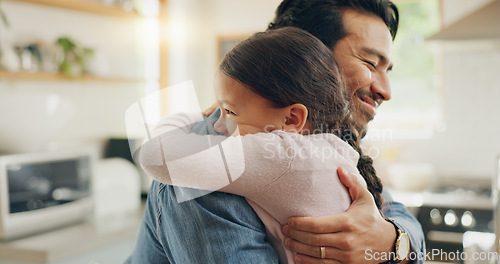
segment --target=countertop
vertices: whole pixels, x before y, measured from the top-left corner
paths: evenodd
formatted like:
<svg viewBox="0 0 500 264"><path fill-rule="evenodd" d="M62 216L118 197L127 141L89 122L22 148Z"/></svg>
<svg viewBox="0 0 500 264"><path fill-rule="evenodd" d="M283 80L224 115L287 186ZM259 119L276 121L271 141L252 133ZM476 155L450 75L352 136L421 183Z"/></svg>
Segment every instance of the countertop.
<svg viewBox="0 0 500 264"><path fill-rule="evenodd" d="M127 242L130 252L123 252L123 259L131 253L138 233L143 214L143 207L133 212L119 214L98 219L92 220L40 234L15 240L0 242L0 264L20 264L43 263L102 263L89 261L80 262L68 261L81 255L102 249L106 247L111 247L118 243Z"/></svg>
<svg viewBox="0 0 500 264"><path fill-rule="evenodd" d="M456 207L459 208L472 208L489 210L493 208L493 205L491 197L471 195L469 192L443 193L434 193L427 191L414 192L408 191L399 191L392 189L388 189L389 192L394 200L402 203L408 208L427 206L452 208Z"/></svg>

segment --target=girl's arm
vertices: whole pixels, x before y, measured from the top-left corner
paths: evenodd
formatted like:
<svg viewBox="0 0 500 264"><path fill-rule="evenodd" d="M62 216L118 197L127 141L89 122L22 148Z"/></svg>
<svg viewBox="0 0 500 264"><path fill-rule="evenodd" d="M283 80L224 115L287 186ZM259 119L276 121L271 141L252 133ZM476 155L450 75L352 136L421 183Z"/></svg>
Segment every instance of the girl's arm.
<svg viewBox="0 0 500 264"><path fill-rule="evenodd" d="M244 136L229 137L209 135L199 135L191 133L191 129L197 121L201 120L201 115L176 114L163 120L152 133L153 139L147 142L141 147L139 156L140 163L145 170L157 181L171 185L211 191L217 190L234 194L253 197L266 187L274 186L287 171L335 171L338 166L342 166L352 173L358 174L359 178L364 182L358 172L356 166L359 154L346 143L332 134L319 134L307 136L277 130L269 133L248 134ZM317 177L304 176L291 181L284 179L289 187L297 186L299 187L310 186L311 180L315 181Z"/></svg>
<svg viewBox="0 0 500 264"><path fill-rule="evenodd" d="M197 121L201 121L201 115L183 114L178 114L164 119L152 132L152 139L143 144L139 150L139 164L157 181L171 185L212 191L217 190L242 195L257 191L283 174L289 167L293 157L284 153L290 148L290 139L285 132L265 133L233 137L207 135L203 136L191 133L191 129Z"/></svg>

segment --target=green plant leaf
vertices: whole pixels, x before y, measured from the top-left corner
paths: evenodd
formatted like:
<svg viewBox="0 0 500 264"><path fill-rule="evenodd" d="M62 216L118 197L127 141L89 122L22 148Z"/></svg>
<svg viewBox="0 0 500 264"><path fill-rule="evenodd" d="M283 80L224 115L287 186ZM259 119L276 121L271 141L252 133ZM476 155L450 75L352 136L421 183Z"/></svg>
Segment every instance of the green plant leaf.
<svg viewBox="0 0 500 264"><path fill-rule="evenodd" d="M78 43L74 41L68 37L61 37L57 39L56 43L61 46L64 52L65 56L64 60L60 65L60 69L64 74L68 75L72 75L72 67L80 67L85 71L86 59L94 54L94 52L92 49L83 47Z"/></svg>
<svg viewBox="0 0 500 264"><path fill-rule="evenodd" d="M3 22L7 28L8 27L10 26L10 25L8 21L7 17L1 8L0 9L0 17Z"/></svg>

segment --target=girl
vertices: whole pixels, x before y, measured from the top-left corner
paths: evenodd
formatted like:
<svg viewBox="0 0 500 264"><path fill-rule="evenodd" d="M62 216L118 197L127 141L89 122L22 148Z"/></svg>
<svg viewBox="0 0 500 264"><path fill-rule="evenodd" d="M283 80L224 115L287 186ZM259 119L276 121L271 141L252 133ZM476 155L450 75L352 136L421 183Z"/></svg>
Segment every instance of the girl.
<svg viewBox="0 0 500 264"><path fill-rule="evenodd" d="M139 161L145 170L155 179L166 184L204 190L228 192L244 196L265 224L283 263L293 263L293 253L283 248L283 237L280 229L290 216L320 216L337 214L346 211L350 204L349 194L337 177L336 170L340 165L350 173L358 175L360 181L365 181L379 208L382 202L381 194L382 186L373 168L371 158L362 154L359 144L359 135L354 125L338 67L331 51L313 36L305 31L290 27L258 33L241 43L226 55L217 72L215 91L221 115L215 126L216 130L226 136L203 136L191 134L191 129L202 115L180 114L163 119L152 133L153 138L140 148Z"/></svg>

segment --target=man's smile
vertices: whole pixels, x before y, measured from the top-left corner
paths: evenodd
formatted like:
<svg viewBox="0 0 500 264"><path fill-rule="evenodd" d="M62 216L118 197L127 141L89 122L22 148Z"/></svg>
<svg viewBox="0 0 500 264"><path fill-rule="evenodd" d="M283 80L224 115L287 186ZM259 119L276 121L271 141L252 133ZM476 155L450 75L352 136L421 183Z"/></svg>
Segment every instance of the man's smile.
<svg viewBox="0 0 500 264"><path fill-rule="evenodd" d="M354 99L358 102L355 103L359 105L359 110L363 111L369 114L372 118L375 116L377 107L380 105L380 100L377 100L373 99L371 95L368 95L362 92L357 92Z"/></svg>

